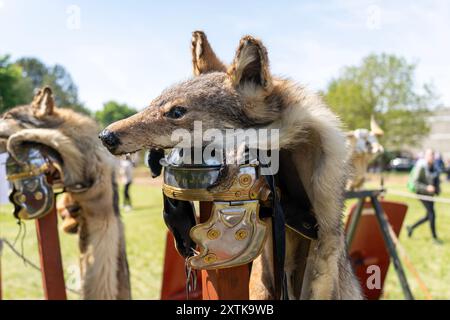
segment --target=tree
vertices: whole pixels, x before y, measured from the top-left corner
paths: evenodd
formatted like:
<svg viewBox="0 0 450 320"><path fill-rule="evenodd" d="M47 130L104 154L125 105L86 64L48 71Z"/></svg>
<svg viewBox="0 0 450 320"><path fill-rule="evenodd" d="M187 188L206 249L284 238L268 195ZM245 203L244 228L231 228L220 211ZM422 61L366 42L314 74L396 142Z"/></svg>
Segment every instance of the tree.
<svg viewBox="0 0 450 320"><path fill-rule="evenodd" d="M89 115L90 111L78 100L78 89L68 72L61 65L47 66L36 58L22 58L17 61L17 65L21 66L25 77L31 80L33 88L40 88L47 85L51 87L54 94L57 106L74 109L76 111Z"/></svg>
<svg viewBox="0 0 450 320"><path fill-rule="evenodd" d="M96 120L103 126L105 127L114 122L128 117L136 113L137 110L125 104L120 104L114 101L110 101L105 103L102 110L96 112L95 115Z"/></svg>
<svg viewBox="0 0 450 320"><path fill-rule="evenodd" d="M0 113L1 113L14 106L29 103L32 98L32 84L30 80L23 77L21 67L16 64L11 63L9 56L0 56Z"/></svg>
<svg viewBox="0 0 450 320"><path fill-rule="evenodd" d="M349 129L368 128L371 115L374 115L377 121L385 132L382 142L389 148L398 148L417 145L430 131L425 118L430 114L430 107L435 102L436 96L431 85L425 84L419 91L415 81L415 73L416 65L408 63L404 58L386 54L376 55L372 54L365 58L359 66L346 67L338 78L334 79L330 82L324 95L327 102L342 119Z"/></svg>

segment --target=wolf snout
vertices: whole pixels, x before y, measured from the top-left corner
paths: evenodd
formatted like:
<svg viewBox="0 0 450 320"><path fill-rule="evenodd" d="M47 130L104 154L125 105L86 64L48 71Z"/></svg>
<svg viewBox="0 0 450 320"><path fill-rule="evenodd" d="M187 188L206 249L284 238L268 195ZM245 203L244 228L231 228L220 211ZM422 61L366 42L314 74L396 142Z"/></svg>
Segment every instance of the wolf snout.
<svg viewBox="0 0 450 320"><path fill-rule="evenodd" d="M118 147L120 143L120 139L119 138L115 133L105 129L99 135L99 137L103 144L108 150L112 152Z"/></svg>

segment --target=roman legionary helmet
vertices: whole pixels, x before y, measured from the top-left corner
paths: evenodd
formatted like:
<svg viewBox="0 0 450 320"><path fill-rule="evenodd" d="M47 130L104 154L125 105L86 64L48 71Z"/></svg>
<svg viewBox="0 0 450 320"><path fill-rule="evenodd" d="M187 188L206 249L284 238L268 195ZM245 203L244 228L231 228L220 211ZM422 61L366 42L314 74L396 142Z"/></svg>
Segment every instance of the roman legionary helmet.
<svg viewBox="0 0 450 320"><path fill-rule="evenodd" d="M9 198L14 207L14 216L19 219L35 219L44 216L50 212L54 204L55 199L53 187L48 181L49 173L57 171L63 173L59 165L60 161L58 154L50 149L41 145L33 144L29 145L25 145L17 150L15 157L9 156L6 163L7 178L12 184Z"/></svg>
<svg viewBox="0 0 450 320"><path fill-rule="evenodd" d="M260 174L258 161L254 159L248 159L239 168L230 186L219 191L211 191L211 187L220 177L220 173L224 168L224 163L213 157L202 157L203 161L199 164L191 164L190 157L186 157L183 153L184 149L174 149L160 161L164 168L164 181L163 185L164 203L164 218L168 227L173 233L179 253L187 258L188 264L195 269L214 269L231 267L246 264L254 260L261 252L268 232L266 224L260 219L260 206L270 197L270 190L267 186L265 179ZM192 201L211 202L212 206L210 218L206 222L198 223Z"/></svg>

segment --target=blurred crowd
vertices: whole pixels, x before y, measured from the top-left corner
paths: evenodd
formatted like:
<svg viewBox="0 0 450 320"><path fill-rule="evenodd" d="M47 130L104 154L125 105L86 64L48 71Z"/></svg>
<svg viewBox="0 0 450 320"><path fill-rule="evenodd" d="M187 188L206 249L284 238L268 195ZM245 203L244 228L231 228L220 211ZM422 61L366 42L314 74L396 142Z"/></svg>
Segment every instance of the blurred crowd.
<svg viewBox="0 0 450 320"><path fill-rule="evenodd" d="M120 181L123 186L123 201L122 208L127 212L132 210L131 188L133 181L133 170L137 163L139 155L136 152L135 154L127 155L118 159L118 165L119 169Z"/></svg>

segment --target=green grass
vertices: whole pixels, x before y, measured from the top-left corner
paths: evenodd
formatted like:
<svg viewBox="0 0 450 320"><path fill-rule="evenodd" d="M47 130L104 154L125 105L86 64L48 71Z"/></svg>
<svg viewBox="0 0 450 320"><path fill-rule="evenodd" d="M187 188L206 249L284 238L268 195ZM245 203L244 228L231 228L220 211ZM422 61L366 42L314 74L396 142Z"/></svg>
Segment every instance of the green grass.
<svg viewBox="0 0 450 320"><path fill-rule="evenodd" d="M162 196L160 188L134 185L132 189L132 196L134 203L134 211L122 213L125 226L127 250L131 276L132 294L134 299L159 299L165 242L166 228L163 221L161 211ZM12 253L10 249L5 246L2 257L3 299L43 299L43 293L40 273L29 266L25 265L22 260ZM60 236L66 281L71 288L72 279L77 279L71 273L78 265L77 237L60 231ZM10 206L1 206L0 211L0 237L6 238L12 243L19 230L15 220L12 216ZM38 265L39 261L37 243L35 232L34 222L28 221L26 225L27 232L23 240L23 251L26 257ZM69 299L77 299L79 295L69 292L68 295ZM21 238L16 243L16 248L21 252Z"/></svg>
<svg viewBox="0 0 450 320"><path fill-rule="evenodd" d="M132 293L134 299L158 299L160 294L162 267L166 228L162 219L161 210L162 201L160 188L156 187L133 185L132 192L135 209L128 213L122 213L126 228L127 249L131 275ZM401 242L414 266L429 289L434 299L450 299L450 274L449 270L450 258L450 205L442 204L436 204L438 233L446 244L439 246L432 242L429 228L427 224L417 229L412 239L408 238L403 230L400 236ZM43 299L40 273L26 265L6 247L3 251L2 262L3 290L4 299ZM70 272L78 266L77 241L75 236L65 234L60 233L65 273L70 286L72 277ZM0 236L13 241L19 230L10 212L11 206L2 206L0 210ZM38 264L37 246L34 225L30 220L27 224L27 233L23 241L24 254L35 263ZM410 206L406 218L406 225L412 223L424 214L422 206L418 201L395 196L387 195L388 200L405 202ZM403 295L394 270L390 268L386 282L384 299L403 299ZM389 179L386 186L388 190L406 191L405 184L401 175L396 175L394 179ZM413 292L418 299L424 298L415 279L407 272L408 278ZM445 182L443 197L450 198L450 185ZM69 292L69 299L78 299L77 295ZM20 251L20 239L15 246Z"/></svg>
<svg viewBox="0 0 450 320"><path fill-rule="evenodd" d="M399 238L412 264L429 290L433 299L450 299L450 205L446 204L436 203L435 209L437 216L437 232L439 237L444 241L443 245L434 244L432 240L430 228L428 223L424 224L415 230L412 238L408 238L405 227L403 227ZM425 210L422 205L418 200L410 199L404 197L389 195L389 190L393 190L406 192L406 178L403 174L403 179L393 178L388 180L386 187L388 191L387 200L403 202L409 205L404 224L403 226L412 224L425 215ZM403 294L392 263L385 284L384 299L403 299ZM416 299L423 299L426 297L421 290L418 283L408 269L404 265L411 288ZM450 198L450 184L443 181L442 186L443 191L440 196L444 198ZM392 174L394 178L402 175L397 174Z"/></svg>

